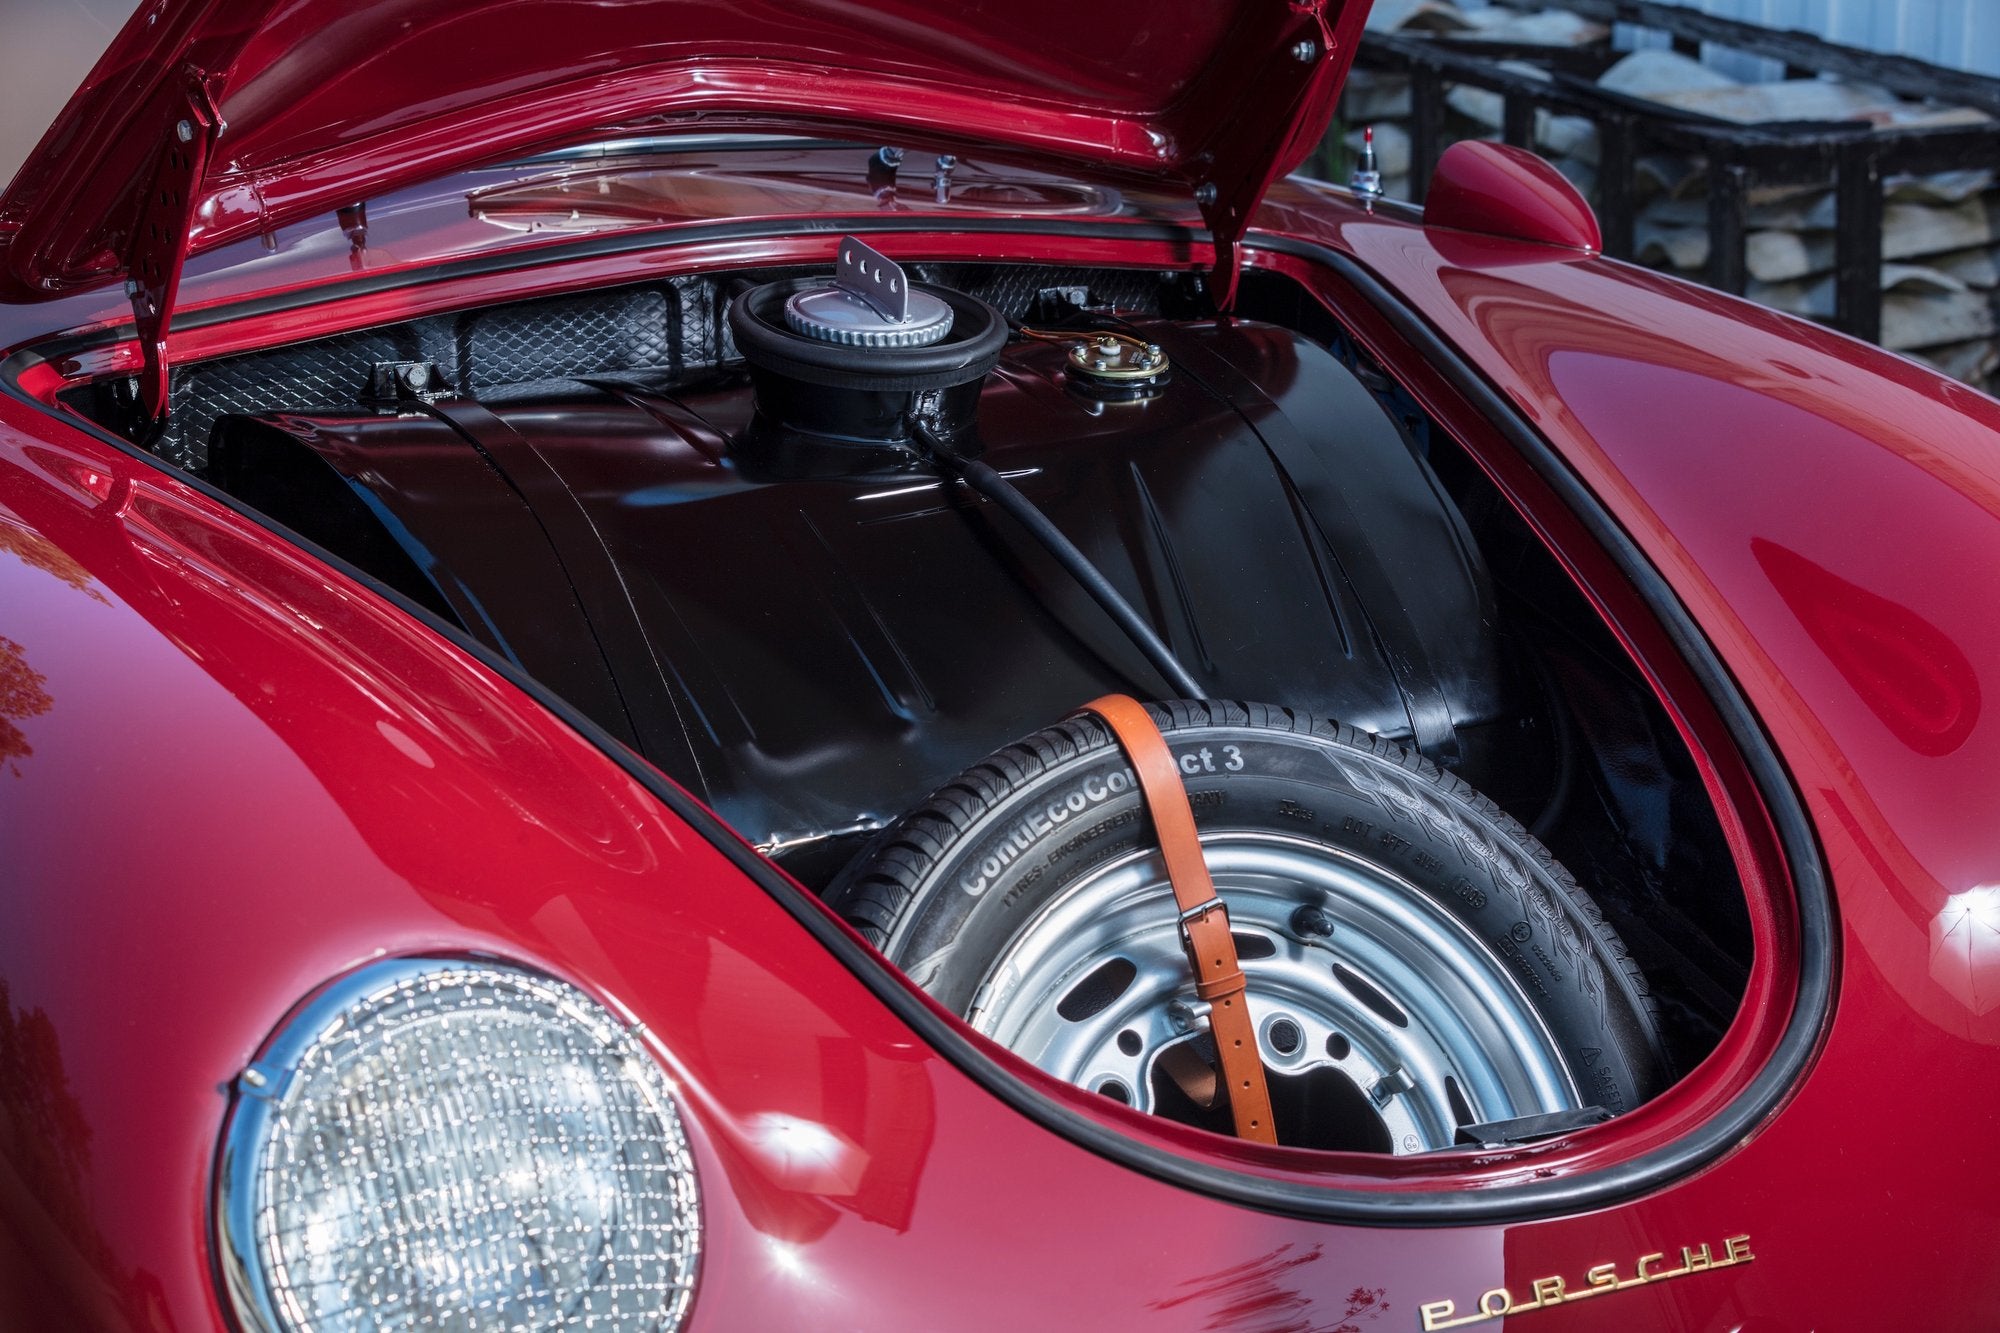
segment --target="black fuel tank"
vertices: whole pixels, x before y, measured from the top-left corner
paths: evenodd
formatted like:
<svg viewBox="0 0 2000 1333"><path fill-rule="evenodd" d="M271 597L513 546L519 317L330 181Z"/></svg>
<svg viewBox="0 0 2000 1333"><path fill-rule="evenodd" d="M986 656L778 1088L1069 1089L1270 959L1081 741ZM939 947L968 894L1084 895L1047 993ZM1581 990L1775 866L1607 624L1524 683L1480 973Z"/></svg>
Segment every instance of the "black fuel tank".
<svg viewBox="0 0 2000 1333"><path fill-rule="evenodd" d="M460 622L679 778L749 839L770 845L890 819L980 757L1109 690L1156 697L1166 688L1096 604L1007 516L910 459L855 475L778 478L739 467L731 448L752 423L751 393L740 369L689 382L580 382L378 416L224 418L215 429L212 473L223 487ZM1015 340L981 389L976 427L985 460L1014 481L1136 605L1212 694L1295 706L1407 741L1451 764L1471 731L1506 714L1487 578L1459 517L1408 440L1367 389L1323 349L1276 325L1159 322L1131 326L1170 355L1174 374L1152 397L1107 402L1066 381L1061 346Z"/></svg>

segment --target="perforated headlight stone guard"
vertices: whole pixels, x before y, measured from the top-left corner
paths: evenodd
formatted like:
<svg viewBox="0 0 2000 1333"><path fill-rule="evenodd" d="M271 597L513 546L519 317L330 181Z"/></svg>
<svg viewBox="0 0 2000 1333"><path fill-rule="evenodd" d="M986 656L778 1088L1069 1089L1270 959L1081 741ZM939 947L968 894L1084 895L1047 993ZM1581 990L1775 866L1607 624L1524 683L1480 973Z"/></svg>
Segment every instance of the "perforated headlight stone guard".
<svg viewBox="0 0 2000 1333"><path fill-rule="evenodd" d="M577 988L555 978L493 961L403 958L366 965L328 985L281 1027L259 1059L240 1074L218 1166L216 1208L223 1275L239 1320L250 1333L330 1333L488 1325L534 1333L572 1327L581 1308L604 1333L672 1333L689 1310L701 1251L700 1213L694 1165L665 1072L631 1029Z"/></svg>

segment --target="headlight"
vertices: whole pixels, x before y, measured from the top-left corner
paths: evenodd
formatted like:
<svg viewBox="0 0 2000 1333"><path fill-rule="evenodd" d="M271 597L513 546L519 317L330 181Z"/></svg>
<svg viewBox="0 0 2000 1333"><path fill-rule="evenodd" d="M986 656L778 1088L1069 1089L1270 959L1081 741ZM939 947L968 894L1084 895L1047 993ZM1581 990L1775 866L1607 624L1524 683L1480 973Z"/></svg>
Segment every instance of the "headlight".
<svg viewBox="0 0 2000 1333"><path fill-rule="evenodd" d="M693 1165L662 1068L612 1015L573 986L513 967L472 961L398 960L367 966L335 983L294 1016L238 1082L239 1098L225 1134L218 1178L218 1218L225 1279L241 1321L257 1333L344 1333L348 1330L591 1330L668 1333L679 1325L691 1300L699 1247L699 1209Z"/></svg>

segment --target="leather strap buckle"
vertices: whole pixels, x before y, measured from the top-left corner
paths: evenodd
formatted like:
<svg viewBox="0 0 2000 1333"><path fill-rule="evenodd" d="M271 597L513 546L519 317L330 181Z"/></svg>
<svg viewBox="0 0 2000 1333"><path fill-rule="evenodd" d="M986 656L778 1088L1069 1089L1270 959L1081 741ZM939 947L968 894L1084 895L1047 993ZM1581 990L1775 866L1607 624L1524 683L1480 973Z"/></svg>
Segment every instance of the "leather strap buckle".
<svg viewBox="0 0 2000 1333"><path fill-rule="evenodd" d="M1228 918L1227 904L1217 896L1204 902L1183 910L1179 913L1178 924L1180 937L1184 947L1192 948L1191 926L1204 919L1210 913L1220 911L1224 917L1226 926Z"/></svg>

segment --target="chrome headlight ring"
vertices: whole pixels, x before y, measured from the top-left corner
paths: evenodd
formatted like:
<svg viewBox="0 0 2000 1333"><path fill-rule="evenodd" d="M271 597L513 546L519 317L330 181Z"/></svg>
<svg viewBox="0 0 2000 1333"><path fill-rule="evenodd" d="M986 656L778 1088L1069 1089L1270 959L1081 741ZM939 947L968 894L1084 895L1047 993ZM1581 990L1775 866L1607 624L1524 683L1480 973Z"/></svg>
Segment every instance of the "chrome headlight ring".
<svg viewBox="0 0 2000 1333"><path fill-rule="evenodd" d="M291 1016L238 1081L217 1164L215 1209L222 1277L239 1320L250 1333L346 1333L350 1330L602 1329L606 1333L673 1333L691 1303L700 1249L700 1210L694 1168L666 1074L632 1031L572 984L489 959L386 959L336 979Z"/></svg>

